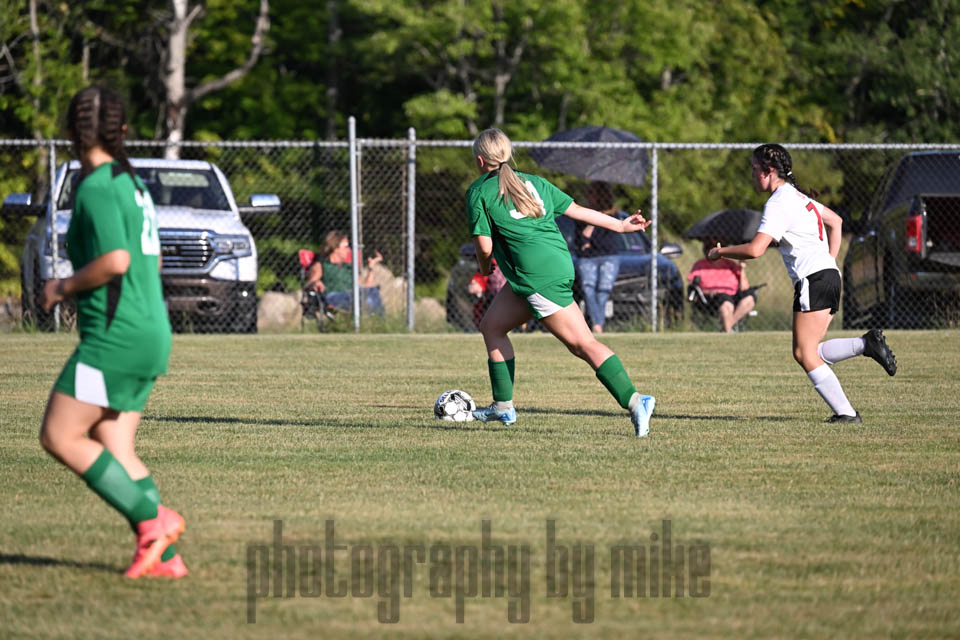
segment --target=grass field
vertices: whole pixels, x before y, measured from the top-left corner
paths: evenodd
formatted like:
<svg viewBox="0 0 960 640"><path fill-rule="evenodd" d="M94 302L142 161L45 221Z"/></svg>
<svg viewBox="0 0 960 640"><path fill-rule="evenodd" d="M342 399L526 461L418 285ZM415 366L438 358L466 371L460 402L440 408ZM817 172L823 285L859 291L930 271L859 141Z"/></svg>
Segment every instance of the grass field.
<svg viewBox="0 0 960 640"><path fill-rule="evenodd" d="M153 471L165 502L187 517L187 531L178 546L193 573L181 582L122 579L134 542L128 526L78 479L43 453L36 436L47 394L76 337L21 334L0 335L0 506L0 637L151 638L476 637L943 637L960 636L960 334L953 332L889 332L901 369L894 379L865 357L841 363L835 368L864 425L826 425L829 411L791 358L789 333L611 335L603 340L618 352L639 389L659 398L649 438L634 439L629 419L584 365L548 335L516 335L518 424L509 428L439 422L432 417L432 401L443 389L460 388L489 403L485 358L479 335L412 335L176 336L170 374L158 382L138 434L141 455ZM664 520L672 530L672 545L698 549L696 577L688 555L684 597L611 597L611 549L629 543L650 552L645 567L652 576L654 549L662 552ZM482 521L489 521L493 545L529 545L529 623L508 623L510 603L523 602L523 583L510 598L470 598L469 552L480 546ZM427 562L412 564L410 597L390 598L397 571L386 571L384 584L350 573L351 561L365 558L370 544L377 569L391 569L392 546L427 549ZM549 520L568 558L592 545L595 565L570 564L585 580L570 580L567 597L547 598ZM339 575L353 591L345 598L331 598L312 561L328 539L326 521L334 521ZM276 519L294 564L277 563L273 546ZM284 588L292 568L297 570L292 597L275 598L275 576ZM399 607L399 623L378 622L379 606ZM456 623L458 590L464 594L462 623ZM573 623L574 611L586 617L593 602L592 622ZM452 551L452 565L431 550ZM467 577L456 581L458 560ZM322 597L306 597L322 584Z"/></svg>

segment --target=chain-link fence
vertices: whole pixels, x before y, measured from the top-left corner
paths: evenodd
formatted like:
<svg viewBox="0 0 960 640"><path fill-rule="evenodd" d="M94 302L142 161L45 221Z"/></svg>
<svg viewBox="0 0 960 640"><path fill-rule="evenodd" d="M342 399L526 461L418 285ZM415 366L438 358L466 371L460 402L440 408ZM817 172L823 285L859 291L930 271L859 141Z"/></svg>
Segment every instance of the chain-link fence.
<svg viewBox="0 0 960 640"><path fill-rule="evenodd" d="M180 162L164 162L165 146L151 142L129 142L128 151L154 198L160 219L164 291L176 331L474 331L491 294L477 274L464 212L464 191L478 176L467 141L419 141L354 139L346 142L190 142L179 147ZM796 145L788 145L800 188L819 190L818 200L845 217L845 236L837 261L844 275L844 296L840 314L843 327L933 327L955 325L960 314L960 151L929 145ZM572 144L516 142L515 168L545 176L584 204L589 200L587 180L539 167L529 153L535 147L557 147L581 156L642 149L646 154L642 186L612 185L615 203L629 212L639 208L656 223L644 234L627 238L616 248L621 266L603 311L607 330L719 330L717 299L703 300L687 278L708 242L733 242L754 230L767 195L755 193L751 182L751 144ZM4 327L71 328L75 320L68 304L48 314L39 303L43 281L72 272L64 241L78 168L63 164L72 156L66 141L0 141L0 189L7 200L0 216L0 318ZM793 288L777 251L745 264L745 286L756 287L754 308L734 327L739 330L782 330L791 327ZM353 248L352 254L324 245L331 231L340 231ZM582 237L574 226L562 226L577 261ZM700 220L726 209L705 230ZM30 193L30 206L10 194ZM47 195L51 182L57 197L52 208ZM368 259L383 256L367 273ZM322 271L321 285L309 282Z"/></svg>

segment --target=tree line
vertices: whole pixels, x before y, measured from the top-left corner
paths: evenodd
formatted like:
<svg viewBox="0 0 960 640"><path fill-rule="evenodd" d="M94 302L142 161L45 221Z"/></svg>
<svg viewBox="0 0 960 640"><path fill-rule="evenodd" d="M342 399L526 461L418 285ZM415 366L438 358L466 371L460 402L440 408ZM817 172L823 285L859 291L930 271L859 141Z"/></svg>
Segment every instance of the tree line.
<svg viewBox="0 0 960 640"><path fill-rule="evenodd" d="M345 137L346 117L356 115L361 136L403 138L411 125L421 138L470 138L487 126L500 126L515 139L536 140L585 123L629 129L647 141L682 141L937 142L957 139L958 75L959 0L564 0L427 0L399 2L392 0L205 0L90 0L80 3L44 0L0 0L0 126L5 137L41 138L62 135L62 115L70 94L88 83L106 83L122 91L131 105L132 136L148 139L332 139Z"/></svg>
<svg viewBox="0 0 960 640"><path fill-rule="evenodd" d="M666 142L950 142L958 139L959 63L955 42L960 41L960 0L511 0L204 0L25 0L0 0L0 131L5 138L43 139L64 136L63 117L70 95L90 83L106 84L122 92L130 106L128 138L147 140L344 140L348 116L355 116L361 138L406 138L408 127L416 127L418 139L470 139L487 126L500 126L515 140L540 141L561 130L599 124L630 130L644 140ZM739 153L661 154L661 226L675 237L706 212L724 206L752 206L743 177L750 169ZM833 207L862 202L885 167L870 157L839 166L828 157L801 157L805 184L827 190ZM42 188L47 172L43 150L31 154L0 147L0 194ZM417 156L438 190L459 195L476 174L467 154L453 149ZM443 244L450 230L462 228L462 207L425 202L423 212L437 222L429 260L440 278L456 247ZM0 219L0 293L18 289L20 247L29 221ZM327 191L313 203L312 229L326 228L336 193ZM647 202L649 188L625 188L619 195L632 206ZM257 240L294 241L278 229L261 229ZM270 175L283 175L279 167L255 169ZM342 222L347 211L343 204L332 218ZM431 228L420 224L417 234L430 238ZM522 153L523 169L536 169ZM576 193L577 183L557 182Z"/></svg>

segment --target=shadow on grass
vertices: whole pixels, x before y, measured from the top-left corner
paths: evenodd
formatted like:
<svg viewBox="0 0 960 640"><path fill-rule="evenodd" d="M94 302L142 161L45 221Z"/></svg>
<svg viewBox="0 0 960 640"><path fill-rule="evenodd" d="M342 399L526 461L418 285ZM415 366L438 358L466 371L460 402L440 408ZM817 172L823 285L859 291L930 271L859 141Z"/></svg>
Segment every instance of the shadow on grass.
<svg viewBox="0 0 960 640"><path fill-rule="evenodd" d="M296 420L260 420L248 418L201 416L154 416L146 419L162 422L202 424L226 424L248 426L288 427L324 427L370 429L390 429L399 428L403 425L339 420L310 421ZM504 427L488 425L474 421L467 423L459 423L438 421L434 424L423 424L425 428L448 431L474 431L481 430L489 432L509 431L509 427ZM420 408L416 407L384 406L383 408Z"/></svg>
<svg viewBox="0 0 960 640"><path fill-rule="evenodd" d="M281 419L261 420L254 418L247 418L216 416L152 416L143 419L161 422L195 424L281 427L309 427L372 429L390 429L399 428L404 425L379 422L361 422L354 420L327 419L323 420L293 420ZM722 421L729 422L752 421L781 422L785 419L780 416L748 416L669 414L658 412L653 415L656 420ZM589 416L616 419L622 419L628 415L625 411L545 409L534 407L527 407L520 410L521 415L552 416L563 415L585 417ZM496 426L492 423L482 423L475 421L461 423L428 420L428 424L420 425L426 428L444 431L474 431L481 430L489 432L510 431L517 427ZM391 409L422 409L407 405L377 405L378 408ZM555 431L548 428L547 433Z"/></svg>
<svg viewBox="0 0 960 640"><path fill-rule="evenodd" d="M431 424L425 425L428 429L447 431L472 431L495 432L508 432L516 429L515 427L501 426L495 426L490 423L483 423L475 420L473 421L460 423L456 422L438 420L436 424Z"/></svg>
<svg viewBox="0 0 960 640"><path fill-rule="evenodd" d="M282 426L341 426L346 423L334 423L330 421L280 420L259 420L255 418L245 418L218 416L145 416L144 420L149 421L197 424L224 424Z"/></svg>
<svg viewBox="0 0 960 640"><path fill-rule="evenodd" d="M670 414L656 410L653 415L653 419L700 420L719 421L784 421L782 416L710 415ZM548 415L594 416L602 417L622 418L628 414L623 410L589 410L579 409L575 410L559 409L543 409L533 407L518 409L518 413L524 413Z"/></svg>
<svg viewBox="0 0 960 640"><path fill-rule="evenodd" d="M28 556L21 554L0 554L0 565L26 565L40 567L65 567L77 569L88 569L118 574L122 571L116 567L99 563L71 561L41 556Z"/></svg>
<svg viewBox="0 0 960 640"><path fill-rule="evenodd" d="M653 417L659 419L718 421L753 421L782 422L787 419L782 416L715 415L673 414L656 411ZM518 408L518 414L549 415L590 416L616 418L622 418L628 414L622 410L576 409L547 409L527 406ZM423 408L415 405L382 405L373 405L380 409L408 409L417 410ZM451 426L446 429L466 429L468 426Z"/></svg>

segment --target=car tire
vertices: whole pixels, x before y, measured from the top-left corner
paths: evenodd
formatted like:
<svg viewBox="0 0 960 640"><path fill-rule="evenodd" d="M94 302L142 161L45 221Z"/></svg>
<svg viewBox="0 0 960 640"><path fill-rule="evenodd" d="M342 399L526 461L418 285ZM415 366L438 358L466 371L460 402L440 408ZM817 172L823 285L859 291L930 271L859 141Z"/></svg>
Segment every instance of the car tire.
<svg viewBox="0 0 960 640"><path fill-rule="evenodd" d="M29 290L21 278L22 292L21 290L22 321L24 326L29 326L39 331L52 331L54 327L53 313L43 311L41 304L41 295L44 288L44 282L35 278ZM39 265L34 262L34 276L40 273Z"/></svg>
<svg viewBox="0 0 960 640"><path fill-rule="evenodd" d="M241 302L236 305L234 316L228 330L236 333L253 334L257 334L257 300L255 297L248 302Z"/></svg>

